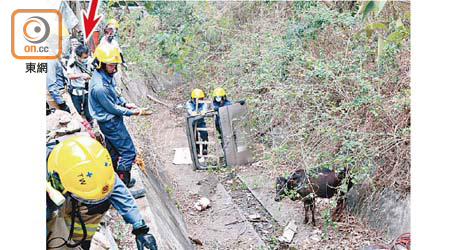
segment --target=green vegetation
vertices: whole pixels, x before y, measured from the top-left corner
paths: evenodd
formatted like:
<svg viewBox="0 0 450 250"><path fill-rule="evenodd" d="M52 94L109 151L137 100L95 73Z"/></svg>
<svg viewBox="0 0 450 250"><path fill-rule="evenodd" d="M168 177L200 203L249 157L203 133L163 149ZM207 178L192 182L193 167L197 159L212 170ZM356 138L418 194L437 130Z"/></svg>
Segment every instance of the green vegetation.
<svg viewBox="0 0 450 250"><path fill-rule="evenodd" d="M143 5L149 15L134 11L115 17L122 21L119 34L126 59L133 63L133 78L152 79L152 74L181 74L188 83L181 98L187 98L192 87L198 86L210 93L217 86L224 86L232 100L245 99L251 110L247 124L256 143L263 143L269 147L256 158L268 160L274 171L278 171L278 166L286 166L290 170L300 167L331 166L351 167L354 179L358 182L365 181L369 176L373 176L375 185L383 187L389 186L403 193L410 193L410 75L409 2L366 1L356 2L147 2ZM282 136L278 143L273 145L272 131L276 129L283 131Z"/></svg>

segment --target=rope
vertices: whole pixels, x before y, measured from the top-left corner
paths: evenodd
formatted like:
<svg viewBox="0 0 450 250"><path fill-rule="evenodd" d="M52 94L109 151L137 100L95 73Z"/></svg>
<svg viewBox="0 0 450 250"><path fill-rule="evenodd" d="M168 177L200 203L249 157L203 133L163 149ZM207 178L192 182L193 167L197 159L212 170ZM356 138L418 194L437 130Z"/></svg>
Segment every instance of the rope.
<svg viewBox="0 0 450 250"><path fill-rule="evenodd" d="M395 249L395 246L398 245L405 247L408 250L410 250L411 239L410 238L410 232L408 232L400 235L397 239L395 243L391 249Z"/></svg>
<svg viewBox="0 0 450 250"><path fill-rule="evenodd" d="M381 250L395 250L397 245L399 245L406 248L408 250L410 250L411 239L410 238L410 232L408 232L401 234L395 241L395 243L390 247L382 244L378 244L370 245L370 247L383 247L379 249Z"/></svg>
<svg viewBox="0 0 450 250"><path fill-rule="evenodd" d="M83 121L81 123L85 128L89 134L91 138L95 139L96 138L91 126L87 120L83 119Z"/></svg>

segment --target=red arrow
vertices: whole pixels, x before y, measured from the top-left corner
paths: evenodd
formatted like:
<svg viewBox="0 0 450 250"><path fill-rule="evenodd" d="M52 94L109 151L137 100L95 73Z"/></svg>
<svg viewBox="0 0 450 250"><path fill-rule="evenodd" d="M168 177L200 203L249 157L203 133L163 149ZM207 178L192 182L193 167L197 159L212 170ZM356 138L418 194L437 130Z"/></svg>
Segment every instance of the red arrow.
<svg viewBox="0 0 450 250"><path fill-rule="evenodd" d="M87 14L84 10L82 11L83 17L84 37L86 42L87 42L92 34L92 32L96 27L99 23L99 22L103 17L103 15L96 16L97 11L99 6L98 4L98 0L92 0L90 5L89 8L89 15L87 18Z"/></svg>

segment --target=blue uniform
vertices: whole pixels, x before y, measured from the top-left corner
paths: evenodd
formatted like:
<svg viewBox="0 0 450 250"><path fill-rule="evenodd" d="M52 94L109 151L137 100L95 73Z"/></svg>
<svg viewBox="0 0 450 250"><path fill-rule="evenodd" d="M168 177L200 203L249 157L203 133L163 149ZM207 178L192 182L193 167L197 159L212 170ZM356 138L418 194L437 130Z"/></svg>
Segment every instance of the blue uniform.
<svg viewBox="0 0 450 250"><path fill-rule="evenodd" d="M219 103L214 100L213 103L214 110L215 109L219 109L221 107L229 106L233 104L233 103L228 100L225 100L223 104ZM218 114L216 116L215 122L216 128L219 132L220 135L222 135L222 132L220 124L220 118Z"/></svg>
<svg viewBox="0 0 450 250"><path fill-rule="evenodd" d="M198 110L196 110L196 103L192 100L186 102L186 109L189 117L190 116L194 116L193 112L201 113L203 111L207 112L207 107L208 106L203 103L198 104ZM194 122L194 124L198 127L196 128L206 128L206 124L204 118L202 118ZM208 141L208 132L206 131L199 131L201 140L204 141ZM201 153L206 154L207 154L206 149L207 151L207 145L204 145L203 150L205 150ZM196 144L196 149L198 153L200 149L200 148L198 144ZM195 135L195 139L197 142L197 132Z"/></svg>
<svg viewBox="0 0 450 250"><path fill-rule="evenodd" d="M123 121L123 116L129 116L133 114L132 111L123 106L126 102L124 98L118 95L115 89L116 86L113 77L102 70L96 70L93 74L89 88L89 99L88 103L90 112L93 118L97 120L100 128L105 137L106 147L111 156L115 171L130 171L136 156L136 151L131 138ZM117 162L120 155L121 159L119 163Z"/></svg>
<svg viewBox="0 0 450 250"><path fill-rule="evenodd" d="M189 116L192 116L194 111L196 111L195 108L196 105L194 101L191 100L186 102L186 109ZM204 118L203 118L196 121L196 124L198 128L206 128L206 124ZM203 111L207 112L207 107L204 103L200 103L198 106L198 108L197 112L199 113ZM200 132L200 136L204 142L208 140L208 135L207 131L198 131Z"/></svg>
<svg viewBox="0 0 450 250"><path fill-rule="evenodd" d="M64 75L63 69L61 63L57 60L59 59L56 59L48 61L47 68L46 81L47 89L49 92L54 101L58 104L62 104L64 101L63 96L62 98L61 90L64 89L67 84L67 79Z"/></svg>
<svg viewBox="0 0 450 250"><path fill-rule="evenodd" d="M125 185L121 179L115 173L115 180L113 188L110 195L107 199L123 218L125 222L133 225L133 229L139 228L142 224L142 216L138 208L134 199L129 190ZM59 208L49 199L47 199L47 221L49 220L51 213ZM47 160L50 153L56 144L47 145ZM82 201L81 202L88 205L94 202Z"/></svg>

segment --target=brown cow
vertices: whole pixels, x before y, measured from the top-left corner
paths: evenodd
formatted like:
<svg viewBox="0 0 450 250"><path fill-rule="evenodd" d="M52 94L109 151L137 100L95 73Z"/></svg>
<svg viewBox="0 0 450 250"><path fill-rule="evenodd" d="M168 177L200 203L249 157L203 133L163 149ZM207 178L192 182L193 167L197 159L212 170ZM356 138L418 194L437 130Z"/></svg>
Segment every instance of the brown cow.
<svg viewBox="0 0 450 250"><path fill-rule="evenodd" d="M312 214L312 222L315 226L315 197L324 198L332 198L337 192L338 188L347 175L348 169L343 169L342 171L338 172L329 169L325 167L320 167L307 171L303 169L296 170L292 175L287 178L281 177L277 177L276 182L276 194L275 201L279 201L286 195L293 200L301 199L304 203L305 215L304 224L308 223L309 219L308 214L308 210L310 210ZM341 190L338 194L338 202L336 208L332 214L332 220L343 210L345 199L344 194ZM347 192L353 185L351 178L349 177L348 181Z"/></svg>

